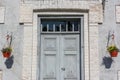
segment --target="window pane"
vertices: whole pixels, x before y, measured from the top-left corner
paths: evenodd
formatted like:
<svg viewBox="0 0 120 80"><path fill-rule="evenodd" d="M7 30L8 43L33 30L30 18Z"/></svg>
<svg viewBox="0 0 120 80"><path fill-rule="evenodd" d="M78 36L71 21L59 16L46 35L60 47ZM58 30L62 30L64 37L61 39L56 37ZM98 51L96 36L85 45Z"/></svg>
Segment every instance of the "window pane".
<svg viewBox="0 0 120 80"><path fill-rule="evenodd" d="M66 31L66 26L67 25L63 24L61 26L61 31Z"/></svg>
<svg viewBox="0 0 120 80"><path fill-rule="evenodd" d="M43 25L42 30L43 31L47 31L47 26Z"/></svg>
<svg viewBox="0 0 120 80"><path fill-rule="evenodd" d="M65 25L61 25L61 31L66 31L66 26Z"/></svg>
<svg viewBox="0 0 120 80"><path fill-rule="evenodd" d="M60 31L60 28L58 24L55 26L55 31Z"/></svg>
<svg viewBox="0 0 120 80"><path fill-rule="evenodd" d="M74 31L78 31L78 26L75 26L74 29Z"/></svg>
<svg viewBox="0 0 120 80"><path fill-rule="evenodd" d="M49 24L49 28L48 31L53 31L53 24Z"/></svg>
<svg viewBox="0 0 120 80"><path fill-rule="evenodd" d="M68 27L68 31L72 31L72 22L70 21L67 22Z"/></svg>
<svg viewBox="0 0 120 80"><path fill-rule="evenodd" d="M75 25L74 30L75 31L79 31L78 28L78 24L80 24L75 22L74 27Z"/></svg>

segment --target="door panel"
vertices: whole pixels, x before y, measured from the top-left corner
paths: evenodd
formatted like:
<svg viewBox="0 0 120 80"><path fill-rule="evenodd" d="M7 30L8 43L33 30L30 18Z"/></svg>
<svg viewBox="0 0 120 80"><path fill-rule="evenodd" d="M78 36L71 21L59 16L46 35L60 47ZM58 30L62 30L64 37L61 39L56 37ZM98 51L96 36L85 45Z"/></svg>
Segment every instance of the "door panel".
<svg viewBox="0 0 120 80"><path fill-rule="evenodd" d="M41 69L40 69L41 71L40 76L41 80L80 80L79 78L80 72L79 67L80 69L79 53L79 34L71 35L50 35L52 34L48 35L45 34L41 35Z"/></svg>
<svg viewBox="0 0 120 80"><path fill-rule="evenodd" d="M68 55L64 55L65 60L64 58L65 73L64 78L77 78L77 74L76 76L77 72L76 74L77 70L77 64L76 66L77 62L77 59L76 61L77 57L75 53L75 55L73 54L66 54Z"/></svg>
<svg viewBox="0 0 120 80"><path fill-rule="evenodd" d="M57 66L59 65L57 61L58 54L57 56L58 52L58 48L59 50L58 45L58 40L59 40L57 36L53 35L51 35L47 36L49 35L44 36L46 35L41 35L41 44L42 42L41 47L41 77L40 75L41 79L42 80L57 80L57 76L55 75L57 75L57 71L58 67Z"/></svg>
<svg viewBox="0 0 120 80"><path fill-rule="evenodd" d="M44 65L44 78L55 78L56 74L56 69L55 71L56 65L56 55L50 55L52 54L48 55L45 55L44 59L45 57L43 65L44 63L43 67Z"/></svg>
<svg viewBox="0 0 120 80"><path fill-rule="evenodd" d="M62 39L61 45L62 43L61 49L62 53L61 58L62 62L61 63L63 68L64 66L65 70L60 74L63 74L63 77L62 75L63 79L61 80L79 80L79 75L78 77L79 73L79 67L80 69L79 64L79 35L62 35L61 38L62 36L61 40Z"/></svg>

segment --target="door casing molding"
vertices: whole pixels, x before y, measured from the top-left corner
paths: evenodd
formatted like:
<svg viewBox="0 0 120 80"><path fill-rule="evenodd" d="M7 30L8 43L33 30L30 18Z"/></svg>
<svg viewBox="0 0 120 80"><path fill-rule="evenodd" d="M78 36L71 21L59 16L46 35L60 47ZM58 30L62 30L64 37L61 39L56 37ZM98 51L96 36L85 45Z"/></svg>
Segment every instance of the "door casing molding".
<svg viewBox="0 0 120 80"><path fill-rule="evenodd" d="M67 15L72 16L76 16L82 18L82 22L80 22L84 24L82 24L83 28L81 30L81 39L82 37L81 42L81 53L83 54L84 52L84 55L81 55L83 57L82 62L83 62L82 65L83 63L82 67L82 71L80 71L84 74L80 77L82 77L82 80L89 80L90 71L89 70L89 62L90 64L89 57L89 49L88 45L89 47L88 41L89 43L88 32L89 34L88 29L88 13L74 12L35 12L33 15L33 21L32 34L33 34L32 38L33 36L32 43L33 41L32 46L33 46L32 49L32 56L33 54L32 59L32 64L31 68L32 76L31 75L32 79L33 80L39 80L39 64L40 66L39 57L41 55L37 55L40 53L40 48L39 50L40 46L40 43L38 42L42 42L40 40L40 30L39 23L40 25L39 21L40 23L39 19L40 20L38 16L49 15L55 15L62 16L62 15L69 16Z"/></svg>

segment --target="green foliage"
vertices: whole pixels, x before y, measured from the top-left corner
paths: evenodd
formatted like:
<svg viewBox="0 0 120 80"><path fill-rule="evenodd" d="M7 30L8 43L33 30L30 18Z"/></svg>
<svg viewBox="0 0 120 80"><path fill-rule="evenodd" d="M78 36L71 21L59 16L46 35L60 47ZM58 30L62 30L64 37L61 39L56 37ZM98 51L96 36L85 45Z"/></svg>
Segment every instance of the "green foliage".
<svg viewBox="0 0 120 80"><path fill-rule="evenodd" d="M119 49L114 45L110 45L112 46L108 46L107 50L110 52L113 52L114 50L119 51Z"/></svg>
<svg viewBox="0 0 120 80"><path fill-rule="evenodd" d="M2 53L9 52L11 53L12 52L12 48L10 47L5 47L7 48L3 48L1 51Z"/></svg>

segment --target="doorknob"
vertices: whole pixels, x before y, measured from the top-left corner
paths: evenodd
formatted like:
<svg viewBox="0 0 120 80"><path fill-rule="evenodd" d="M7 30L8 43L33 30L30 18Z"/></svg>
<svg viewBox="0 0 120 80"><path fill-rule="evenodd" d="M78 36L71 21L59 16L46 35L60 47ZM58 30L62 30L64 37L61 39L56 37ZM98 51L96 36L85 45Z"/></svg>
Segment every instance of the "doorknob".
<svg viewBox="0 0 120 80"><path fill-rule="evenodd" d="M65 68L61 68L61 70L65 71Z"/></svg>

